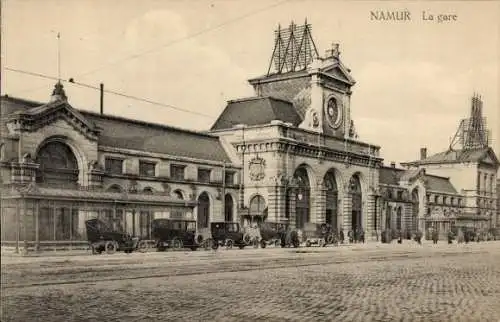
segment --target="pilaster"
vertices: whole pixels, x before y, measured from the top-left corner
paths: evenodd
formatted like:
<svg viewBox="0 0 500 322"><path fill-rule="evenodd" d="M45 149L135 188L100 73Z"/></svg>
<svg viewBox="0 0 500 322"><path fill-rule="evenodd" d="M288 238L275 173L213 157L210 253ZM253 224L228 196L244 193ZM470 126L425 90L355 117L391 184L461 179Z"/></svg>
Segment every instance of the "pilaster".
<svg viewBox="0 0 500 322"><path fill-rule="evenodd" d="M313 216L311 216L311 222L321 224L326 222L326 197L327 189L324 185L321 181L316 188L316 191L313 191L312 194L315 194L314 205L313 210L312 208L313 214L312 212Z"/></svg>
<svg viewBox="0 0 500 322"><path fill-rule="evenodd" d="M288 221L291 228L295 228L296 226L296 194L297 192L295 188L290 188L289 192L287 195L288 203L289 219Z"/></svg>
<svg viewBox="0 0 500 322"><path fill-rule="evenodd" d="M376 196L372 194L371 194L367 196L366 205L364 215L364 226L363 228L365 232L365 236L367 239L370 238L375 239L376 236L373 235L374 229L375 211L376 203L375 205Z"/></svg>
<svg viewBox="0 0 500 322"><path fill-rule="evenodd" d="M348 241L348 233L352 228L352 196L350 193L346 192L344 195L342 202L342 207L343 225L344 237L345 241Z"/></svg>

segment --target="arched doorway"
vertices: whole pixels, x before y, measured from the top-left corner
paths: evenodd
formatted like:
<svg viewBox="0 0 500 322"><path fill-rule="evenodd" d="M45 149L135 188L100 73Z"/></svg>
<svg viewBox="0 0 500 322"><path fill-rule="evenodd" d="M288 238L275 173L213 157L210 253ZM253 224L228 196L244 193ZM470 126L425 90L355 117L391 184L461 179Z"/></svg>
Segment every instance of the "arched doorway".
<svg viewBox="0 0 500 322"><path fill-rule="evenodd" d="M325 219L326 223L331 225L334 229L338 229L338 219L337 215L338 203L338 191L337 184L334 173L332 170L327 172L324 178L324 182L326 190L326 217Z"/></svg>
<svg viewBox="0 0 500 322"><path fill-rule="evenodd" d="M392 207L388 204L387 204L385 209L386 213L385 220L385 228L386 230L390 230L393 228L392 225Z"/></svg>
<svg viewBox="0 0 500 322"><path fill-rule="evenodd" d="M197 224L198 229L208 228L209 226L210 210L210 200L208 194L204 191L198 198L197 222Z"/></svg>
<svg viewBox="0 0 500 322"><path fill-rule="evenodd" d="M352 207L351 218L351 230L356 231L359 229L364 229L362 219L362 193L360 181L359 176L356 174L351 177L349 184L349 192L351 196L351 203Z"/></svg>
<svg viewBox="0 0 500 322"><path fill-rule="evenodd" d="M233 222L234 220L233 209L234 211L234 204L232 196L230 194L226 194L225 197L225 221L228 222Z"/></svg>
<svg viewBox="0 0 500 322"><path fill-rule="evenodd" d="M300 229L305 227L305 224L310 222L310 183L307 171L304 167L300 167L294 172L294 177L297 183L296 204L296 227Z"/></svg>
<svg viewBox="0 0 500 322"><path fill-rule="evenodd" d="M53 141L47 143L40 148L36 157L36 161L40 166L37 175L36 181L39 183L44 183L54 185L61 185L65 186L70 185L76 185L78 182L79 172L77 159L68 145L58 141Z"/></svg>
<svg viewBox="0 0 500 322"><path fill-rule="evenodd" d="M414 232L418 229L418 215L420 206L419 202L419 198L418 189L414 189L412 193L412 214L411 231Z"/></svg>
<svg viewBox="0 0 500 322"><path fill-rule="evenodd" d="M396 227L397 231L401 231L402 229L402 209L400 205L397 209L396 214Z"/></svg>
<svg viewBox="0 0 500 322"><path fill-rule="evenodd" d="M250 201L249 214L249 218L245 218L247 219L249 223L259 223L264 222L267 218L267 208L265 199L260 195L254 195Z"/></svg>

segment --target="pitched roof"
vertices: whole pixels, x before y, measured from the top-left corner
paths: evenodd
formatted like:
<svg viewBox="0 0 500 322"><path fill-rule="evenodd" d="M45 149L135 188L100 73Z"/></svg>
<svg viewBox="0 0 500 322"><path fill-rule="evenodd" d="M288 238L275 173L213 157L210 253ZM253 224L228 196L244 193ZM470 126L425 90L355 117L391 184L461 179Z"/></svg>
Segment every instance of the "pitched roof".
<svg viewBox="0 0 500 322"><path fill-rule="evenodd" d="M408 170L396 168L388 167L381 167L379 174L379 182L382 184L395 185L399 185L399 181L404 181L408 179L416 176L421 170ZM429 190L445 193L457 193L457 191L448 178L434 175L426 174L422 174L422 178L424 182L425 187Z"/></svg>
<svg viewBox="0 0 500 322"><path fill-rule="evenodd" d="M406 170L402 169L395 168L389 167L381 167L379 170L379 182L382 184L399 185L399 181L401 176L404 172Z"/></svg>
<svg viewBox="0 0 500 322"><path fill-rule="evenodd" d="M482 160L487 154L491 155L494 163L498 163L498 159L490 147L484 147L486 148L481 148L462 150L464 149L454 150L449 150L432 155L422 160L417 160L401 164L414 165L436 164L445 163L453 163L474 162L478 162Z"/></svg>
<svg viewBox="0 0 500 322"><path fill-rule="evenodd" d="M212 130L228 129L238 124L255 125L267 124L274 120L279 120L291 123L295 126L299 125L302 120L291 102L276 98L267 96L265 97L254 97L230 101L224 110L214 124L211 129Z"/></svg>
<svg viewBox="0 0 500 322"><path fill-rule="evenodd" d="M438 192L453 193L457 193L457 191L448 178L432 175L426 174L424 177L425 186L426 186L428 190L436 191Z"/></svg>
<svg viewBox="0 0 500 322"><path fill-rule="evenodd" d="M120 117L73 109L89 122L100 129L99 144L114 147L160 153L203 160L208 160L222 162L231 162L218 138L214 135L146 122ZM45 110L49 104L39 103L16 98L6 97L2 97L2 114L9 114L19 111L36 110L40 112Z"/></svg>
<svg viewBox="0 0 500 322"><path fill-rule="evenodd" d="M152 152L161 153L183 157L195 158L195 159L230 162L230 160L218 138L218 137L203 133L147 122L138 121L115 116L103 115L97 113L85 111L80 111L84 116L95 123L101 130L99 137L99 144L108 146Z"/></svg>

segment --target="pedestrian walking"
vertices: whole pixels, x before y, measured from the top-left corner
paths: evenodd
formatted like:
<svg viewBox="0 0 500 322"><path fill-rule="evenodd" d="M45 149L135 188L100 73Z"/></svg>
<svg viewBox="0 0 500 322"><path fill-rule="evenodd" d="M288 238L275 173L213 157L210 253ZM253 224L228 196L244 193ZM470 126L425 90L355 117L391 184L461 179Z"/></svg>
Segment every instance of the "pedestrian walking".
<svg viewBox="0 0 500 322"><path fill-rule="evenodd" d="M419 245L421 245L422 233L420 230L417 230L416 233L416 241L417 241Z"/></svg>
<svg viewBox="0 0 500 322"><path fill-rule="evenodd" d="M452 231L450 230L448 233L448 244L452 244L453 243L454 235Z"/></svg>
<svg viewBox="0 0 500 322"><path fill-rule="evenodd" d="M340 241L343 245L344 241L344 236L345 238L343 230L341 227L339 234Z"/></svg>
<svg viewBox="0 0 500 322"><path fill-rule="evenodd" d="M434 244L437 244L438 242L439 237L438 234L438 230L436 229L434 229L432 233L432 239Z"/></svg>

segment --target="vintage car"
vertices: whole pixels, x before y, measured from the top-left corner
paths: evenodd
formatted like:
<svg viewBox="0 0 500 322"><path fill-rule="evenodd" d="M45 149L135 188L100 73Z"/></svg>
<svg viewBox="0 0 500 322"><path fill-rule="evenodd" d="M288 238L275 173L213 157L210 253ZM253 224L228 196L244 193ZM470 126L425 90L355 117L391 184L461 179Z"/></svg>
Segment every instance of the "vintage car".
<svg viewBox="0 0 500 322"><path fill-rule="evenodd" d="M285 241L286 237L286 225L282 224L270 222L264 222L260 224L260 238L261 236L260 243L261 248L265 248L268 245L280 246Z"/></svg>
<svg viewBox="0 0 500 322"><path fill-rule="evenodd" d="M188 248L195 252L199 246L195 240L196 232L196 221L192 220L188 220L168 219L163 218L151 220L151 235L155 242L158 251L163 251L168 248L175 249L179 249Z"/></svg>
<svg viewBox="0 0 500 322"><path fill-rule="evenodd" d="M301 236L301 241L305 242L305 246L308 247L315 245L322 247L326 246L327 242L326 242L329 232L325 224L306 223L299 233Z"/></svg>
<svg viewBox="0 0 500 322"><path fill-rule="evenodd" d="M230 222L212 222L210 226L213 244L212 245L215 250L220 246L225 246L228 248L232 248L234 245L242 249L247 245L244 241L244 235L240 227L240 223Z"/></svg>
<svg viewBox="0 0 500 322"><path fill-rule="evenodd" d="M147 242L136 237L132 237L128 233L112 230L106 223L99 219L96 218L88 220L85 222L88 241L93 254L100 254L104 251L109 254L111 254L117 251L123 251L126 253L130 253L136 250L143 251L147 249Z"/></svg>

